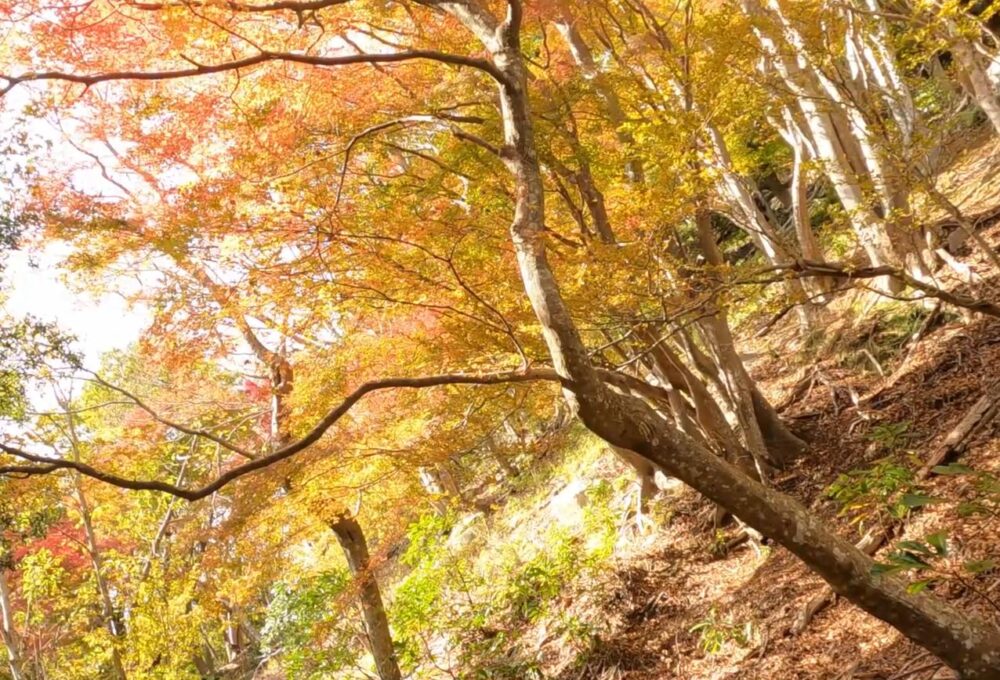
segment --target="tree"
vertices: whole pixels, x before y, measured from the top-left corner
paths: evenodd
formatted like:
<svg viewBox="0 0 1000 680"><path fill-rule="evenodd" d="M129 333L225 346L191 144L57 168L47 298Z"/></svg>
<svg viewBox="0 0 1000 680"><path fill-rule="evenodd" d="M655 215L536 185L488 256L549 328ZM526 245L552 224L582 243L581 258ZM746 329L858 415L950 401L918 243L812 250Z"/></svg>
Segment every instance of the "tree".
<svg viewBox="0 0 1000 680"><path fill-rule="evenodd" d="M360 525L355 518L348 514L341 514L332 521L330 525L345 553L350 571L357 579L368 638L379 676L383 680L398 680L402 676L395 654L388 621L379 588L372 572L373 567L366 538Z"/></svg>
<svg viewBox="0 0 1000 680"><path fill-rule="evenodd" d="M321 69L365 63L379 65L420 60L473 71L497 89L502 145L460 129L452 134L504 163L512 184L510 238L520 277L546 346L553 369L530 368L479 375L450 373L422 378L389 379L362 384L299 440L231 469L192 491L159 481L131 480L71 461L50 461L4 443L4 452L52 469L67 468L128 488L166 491L191 500L206 497L242 476L283 461L309 448L362 397L379 389L457 384L497 384L538 380L559 381L566 399L587 427L611 445L629 451L672 474L792 551L844 596L935 653L969 678L997 678L1000 635L991 627L926 594L910 595L896 579L872 573L872 561L790 498L764 486L677 429L644 399L627 392L649 393L643 381L598 368L565 299L549 256L545 177L535 136L536 118L531 108L529 66L523 54L524 9L518 1L507 4L502 20L478 2L419 2L443 28L433 42L457 51L424 48L427 38L419 29L414 47L374 53L360 51L343 54L302 51L278 51L258 46L258 39L268 39L267 28L252 28L253 38L240 34L240 16L288 11L320 21L316 13L343 2L279 3L272 5L226 4L216 21L231 22L222 32L250 46L246 56L231 58L216 52L208 66L185 55L190 65L144 71L138 67L118 68L120 56L96 46L90 73L46 72L7 76L10 86L37 80L59 80L91 86L110 81L178 81L220 74L233 75L260 65L312 66ZM850 111L832 116L807 103L824 96L837 100L821 73L809 65L797 33L777 8L769 8L771 24L760 40L772 59L787 59L777 47L777 36L798 49L807 66L785 62L782 76L797 86L803 113L833 145L835 125L856 135L857 147L832 150L828 160L839 164L841 201L850 213L863 213L858 230L871 256L902 266L913 249L873 212L848 171L860 171L859 156L876 184L883 180L877 149L866 147L862 122ZM513 327L498 320L506 317L498 313L489 321L493 334L513 341L526 365L530 358ZM172 17L178 11L215 11L210 7L137 4L135 10ZM752 430L747 439L754 443L757 412L744 399L742 424ZM396 15L393 7L385 15L412 27L409 13ZM481 56L462 56L472 40ZM462 79L462 86L479 93L482 85ZM738 367L729 365L731 379L743 380ZM717 330L716 345L727 345L723 330ZM340 27L349 33L352 16L348 13ZM762 9L750 3L746 10L757 17ZM279 31L286 26L277 19L272 26ZM151 28L163 29L154 15ZM360 191L352 200L362 202L365 193ZM742 385L744 398L752 386Z"/></svg>

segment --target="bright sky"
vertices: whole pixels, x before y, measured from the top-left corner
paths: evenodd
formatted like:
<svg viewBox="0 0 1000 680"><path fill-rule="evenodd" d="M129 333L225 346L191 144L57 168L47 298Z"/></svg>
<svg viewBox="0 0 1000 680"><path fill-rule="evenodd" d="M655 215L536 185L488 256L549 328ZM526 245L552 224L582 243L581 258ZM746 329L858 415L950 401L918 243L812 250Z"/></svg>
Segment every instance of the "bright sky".
<svg viewBox="0 0 1000 680"><path fill-rule="evenodd" d="M4 287L8 298L2 308L15 318L31 315L39 319L57 323L61 330L79 338L76 348L85 357L85 366L92 369L97 368L101 355L110 350L123 348L136 341L151 318L148 309L131 307L120 295L106 294L97 296L77 290L67 272L58 265L71 250L65 245L53 244L41 252L16 251L9 254L4 275ZM37 140L47 140L52 143L51 156L73 163L78 159L88 160L66 142L58 131L42 121L33 121L29 126L29 134ZM12 125L17 112L28 102L28 91L14 89L0 106L0 128ZM73 177L84 186L90 184L96 188L105 182L96 169L92 172L78 174ZM50 394L32 395L36 408L50 402ZM0 184L0 201L7 197L2 195L10 187Z"/></svg>
<svg viewBox="0 0 1000 680"><path fill-rule="evenodd" d="M38 266L29 266L29 253L15 253L11 255L5 276L10 295L6 310L15 317L31 314L44 320L57 322L62 330L77 336L88 368L96 368L100 356L107 351L125 347L137 339L150 320L149 310L132 308L118 295L93 296L74 290L71 281L66 280L67 273L59 268L59 262L69 252L66 247L50 246L44 253L30 254ZM79 188L107 194L121 194L118 189L109 185L92 162L65 140L63 132L40 120L33 120L28 126L29 134L37 141L48 141L52 146L47 157L75 164L80 160L92 170L75 173L72 178ZM0 130L10 127L20 111L30 102L31 84L13 89L0 102ZM383 45L360 33L352 36L353 42L349 44L338 37L334 37L327 50L354 50L354 45L384 49ZM113 169L117 162L100 146L88 150L100 157L107 167ZM118 180L130 185L127 176L117 176ZM133 285L134 280L122 281L122 285ZM0 200L6 188L0 184ZM0 173L3 167L3 161L0 157Z"/></svg>
<svg viewBox="0 0 1000 680"><path fill-rule="evenodd" d="M132 308L121 296L107 294L99 297L74 291L70 281L59 267L59 262L68 251L64 246L55 246L38 256L16 251L9 258L5 276L9 285L9 297L5 308L13 316L19 318L28 314L46 321L56 322L63 331L73 334L78 338L78 348L84 353L87 367L96 368L101 355L109 350L124 348L137 339L149 320L149 310ZM32 259L37 266L29 266Z"/></svg>

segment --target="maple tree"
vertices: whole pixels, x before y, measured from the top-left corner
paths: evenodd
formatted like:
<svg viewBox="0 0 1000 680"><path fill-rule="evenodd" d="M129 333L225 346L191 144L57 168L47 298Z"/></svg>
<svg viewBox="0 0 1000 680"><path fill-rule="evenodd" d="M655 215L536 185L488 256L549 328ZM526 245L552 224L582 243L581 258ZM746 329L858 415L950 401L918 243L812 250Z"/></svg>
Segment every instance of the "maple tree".
<svg viewBox="0 0 1000 680"><path fill-rule="evenodd" d="M742 2L718 7L655 2L507 3L469 0L93 2L0 3L0 16L12 29L1 47L0 92L29 92L29 115L49 121L75 150L78 161L46 164L24 186L16 217L39 246L59 240L73 245L66 265L87 288L112 290L129 275L143 282L130 296L153 311L146 338L93 373L68 368L88 386L57 415L25 417L20 380L67 351L47 326L12 327L0 383L4 415L32 421L27 432L0 441L7 476L25 476L70 509L11 555L27 581L12 585L47 615L6 624L8 610L30 608L18 599L5 606L5 642L13 675L28 677L24 651L59 640L53 655L79 653L81 674L106 667L117 673L250 671L265 648L305 635L293 609L320 627L316 597L357 601L376 671L382 678L401 677L376 576L395 541L437 495L462 495L449 467L470 457L465 479L517 472L502 455L499 429L516 418L550 424L568 410L638 471L646 495L658 470L677 477L756 531L791 550L840 593L972 678L996 678L1000 633L929 593L914 594L800 504L767 485L772 471L809 452L752 380L735 346L733 320L767 282L766 304L795 311L806 333L823 322L817 306L841 280L876 279L884 292L914 291L996 317L995 304L939 288L933 277L942 236L914 221L912 203L939 143L927 123L964 87L994 126L996 98L979 54L990 49L977 18L957 4L923 3L894 18L868 0L829 11L825 3ZM342 545L353 581L323 558L303 560L302 591L280 590L284 616L269 609L269 585L283 573L278 556L291 540ZM820 229L855 241L868 264L826 263ZM80 605L64 590L96 608L101 625L48 631L49 620ZM955 56L952 73L924 84L906 62L934 59L945 48ZM185 637L167 650L154 643L166 628L157 606L184 620ZM756 256L740 259L720 250L720 234L739 232ZM330 653L331 667L355 663L347 633ZM918 107L917 87L935 88L941 103ZM118 509L94 528L101 502ZM110 495L109 487L163 494ZM83 553L54 540L73 534ZM84 630L81 652L65 639ZM261 610L275 615L259 636Z"/></svg>

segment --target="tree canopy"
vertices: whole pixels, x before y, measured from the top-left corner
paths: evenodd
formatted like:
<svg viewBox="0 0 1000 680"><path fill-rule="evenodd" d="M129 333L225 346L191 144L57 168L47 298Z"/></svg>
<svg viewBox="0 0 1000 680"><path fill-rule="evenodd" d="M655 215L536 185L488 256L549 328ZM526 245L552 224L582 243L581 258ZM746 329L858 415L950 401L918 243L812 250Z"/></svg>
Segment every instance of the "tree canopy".
<svg viewBox="0 0 1000 680"><path fill-rule="evenodd" d="M11 677L332 677L475 676L482 642L464 636L501 610L531 619L538 601L509 594L503 609L442 614L443 582L472 572L438 555L442 539L470 507L489 513L550 450L566 446L576 421L639 476L638 516L643 517L658 474L678 479L736 520L740 538L786 548L841 595L969 678L1000 678L1000 632L993 621L879 567L868 551L774 481L816 451L751 374L743 347L780 326L807 360L837 315L858 316L843 300L853 290L990 319L1000 317L992 285L1000 260L972 214L939 182L964 137L1000 134L1000 44L993 24L998 3L740 0L734 2L387 0L0 1L0 94L12 131L0 221L0 250L65 248L61 268L78 294L121 294L152 317L140 340L88 366L64 329L33 317L0 323L0 413L3 639ZM558 566L524 565L524 589L543 594L568 573L586 573L606 553L559 538ZM978 274L955 255L964 246L983 260ZM587 519L603 537L609 519L593 509ZM897 488L910 511L928 504Z"/></svg>

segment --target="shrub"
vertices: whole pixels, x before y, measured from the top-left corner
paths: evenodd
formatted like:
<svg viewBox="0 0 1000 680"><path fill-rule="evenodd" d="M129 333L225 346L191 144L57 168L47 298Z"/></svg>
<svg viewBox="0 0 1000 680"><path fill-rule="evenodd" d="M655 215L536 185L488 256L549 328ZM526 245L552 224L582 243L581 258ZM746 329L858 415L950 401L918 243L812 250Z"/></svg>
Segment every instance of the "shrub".
<svg viewBox="0 0 1000 680"><path fill-rule="evenodd" d="M715 654L720 652L727 643L732 642L741 647L746 647L751 641L753 637L753 624L748 621L741 624L733 623L731 615L724 618L720 617L714 607L709 610L708 615L690 628L689 632L698 633L699 639L699 647L708 654Z"/></svg>
<svg viewBox="0 0 1000 680"><path fill-rule="evenodd" d="M863 527L866 522L883 520L887 517L895 519L901 519L912 505L907 504L907 496L914 486L914 478L913 471L892 457L880 459L870 468L852 470L841 474L826 490L826 494L840 505L839 515L849 517L851 522Z"/></svg>

